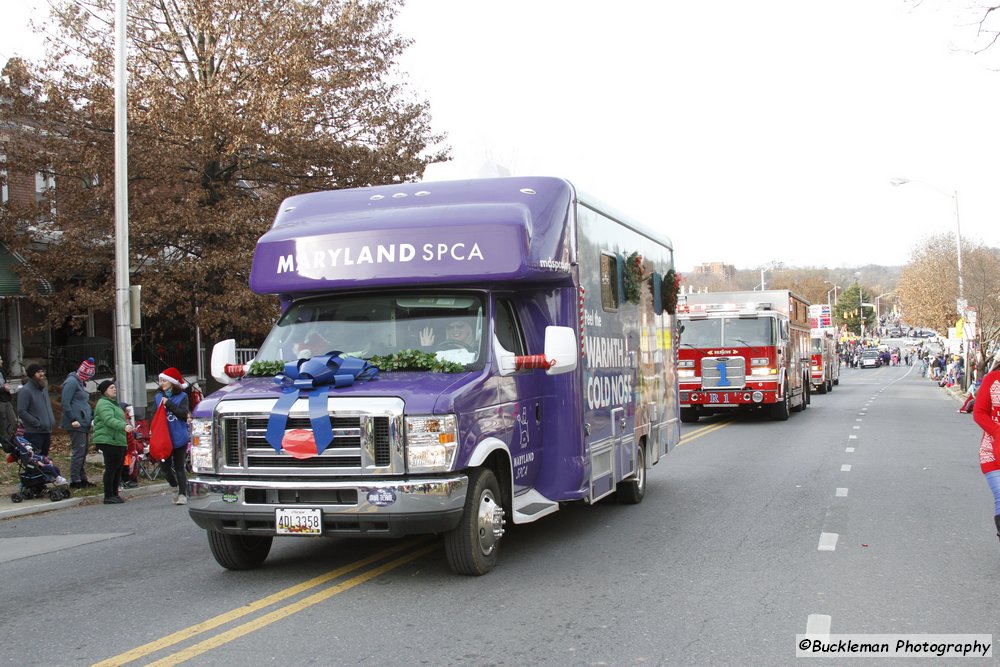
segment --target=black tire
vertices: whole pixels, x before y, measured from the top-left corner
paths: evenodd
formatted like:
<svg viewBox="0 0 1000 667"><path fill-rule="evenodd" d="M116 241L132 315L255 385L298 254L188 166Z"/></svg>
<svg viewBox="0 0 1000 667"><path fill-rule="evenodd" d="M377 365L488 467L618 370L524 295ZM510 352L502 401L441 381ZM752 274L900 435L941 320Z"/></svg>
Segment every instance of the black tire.
<svg viewBox="0 0 1000 667"><path fill-rule="evenodd" d="M783 399L779 402L772 405L770 409L772 420L781 421L788 421L790 414L789 401L788 396L787 385Z"/></svg>
<svg viewBox="0 0 1000 667"><path fill-rule="evenodd" d="M682 423L697 423L699 420L699 412L697 407L682 407L680 410L680 419Z"/></svg>
<svg viewBox="0 0 1000 667"><path fill-rule="evenodd" d="M646 488L646 473L644 448L640 445L637 450L637 463L636 474L631 478L619 482L616 487L616 496L619 503L631 505L639 504L643 500Z"/></svg>
<svg viewBox="0 0 1000 667"><path fill-rule="evenodd" d="M12 493L11 495L11 499L12 503L19 503L23 501L23 496L19 493Z"/></svg>
<svg viewBox="0 0 1000 667"><path fill-rule="evenodd" d="M264 562L270 550L273 538L269 536L250 536L226 534L208 529L207 533L211 552L218 563L223 567L230 570L247 570L256 568Z"/></svg>
<svg viewBox="0 0 1000 667"><path fill-rule="evenodd" d="M51 501L56 502L62 500L62 493L58 490L54 489L49 491L49 497Z"/></svg>
<svg viewBox="0 0 1000 667"><path fill-rule="evenodd" d="M61 494L64 500L70 498L72 494L70 489L68 487L61 489Z"/></svg>
<svg viewBox="0 0 1000 667"><path fill-rule="evenodd" d="M463 513L458 526L443 536L448 564L455 573L473 576L481 576L491 571L495 566L501 539L503 535L504 513L499 485L493 471L487 468L476 468L470 473L468 490Z"/></svg>
<svg viewBox="0 0 1000 667"><path fill-rule="evenodd" d="M834 380L828 380L826 384L826 389L828 393L833 391L834 384Z"/></svg>
<svg viewBox="0 0 1000 667"><path fill-rule="evenodd" d="M826 381L824 381L818 386L817 391L820 394L826 394L828 390L828 385Z"/></svg>
<svg viewBox="0 0 1000 667"><path fill-rule="evenodd" d="M35 496L34 492L29 488L25 488L21 493L23 499L29 500L34 498Z"/></svg>

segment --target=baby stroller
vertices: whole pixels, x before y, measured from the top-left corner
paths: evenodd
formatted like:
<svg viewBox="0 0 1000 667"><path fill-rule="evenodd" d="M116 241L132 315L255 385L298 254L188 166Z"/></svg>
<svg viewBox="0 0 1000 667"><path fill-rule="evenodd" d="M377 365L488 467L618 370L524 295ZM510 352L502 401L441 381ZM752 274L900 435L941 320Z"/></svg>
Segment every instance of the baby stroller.
<svg viewBox="0 0 1000 667"><path fill-rule="evenodd" d="M19 436L15 436L10 440L0 438L0 443L9 463L18 462L20 486L19 490L11 495L11 502L18 503L25 499L40 498L47 494L52 501L57 501L71 497L71 493L66 479L61 476L59 470L48 457L36 454L27 440ZM51 484L52 488L47 487Z"/></svg>

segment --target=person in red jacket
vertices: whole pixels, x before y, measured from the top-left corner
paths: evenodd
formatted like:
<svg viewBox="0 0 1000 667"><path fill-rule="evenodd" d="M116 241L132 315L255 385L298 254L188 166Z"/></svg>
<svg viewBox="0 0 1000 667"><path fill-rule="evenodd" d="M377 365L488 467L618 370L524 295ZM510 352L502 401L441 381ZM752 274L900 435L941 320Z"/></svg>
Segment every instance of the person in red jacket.
<svg viewBox="0 0 1000 667"><path fill-rule="evenodd" d="M985 476L994 496L995 506L995 522L998 538L1000 538L1000 354L993 360L991 370L984 376L974 402L973 413L974 420L984 430L980 445L980 459L981 469Z"/></svg>

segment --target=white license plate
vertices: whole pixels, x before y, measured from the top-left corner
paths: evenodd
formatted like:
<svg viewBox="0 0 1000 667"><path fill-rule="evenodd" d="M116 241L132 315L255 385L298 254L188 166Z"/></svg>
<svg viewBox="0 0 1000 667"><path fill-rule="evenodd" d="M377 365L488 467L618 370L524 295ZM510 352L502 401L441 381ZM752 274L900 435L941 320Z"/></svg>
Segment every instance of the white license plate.
<svg viewBox="0 0 1000 667"><path fill-rule="evenodd" d="M322 534L322 511L318 509L294 508L290 509L278 508L276 512L276 532L280 535L303 535L310 536Z"/></svg>

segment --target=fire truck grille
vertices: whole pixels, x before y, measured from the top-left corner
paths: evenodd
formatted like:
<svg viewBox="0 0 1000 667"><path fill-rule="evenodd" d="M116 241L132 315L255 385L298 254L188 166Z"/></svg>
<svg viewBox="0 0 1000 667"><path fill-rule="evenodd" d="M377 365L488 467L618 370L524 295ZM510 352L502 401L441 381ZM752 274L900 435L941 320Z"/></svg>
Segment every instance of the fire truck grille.
<svg viewBox="0 0 1000 667"><path fill-rule="evenodd" d="M702 388L743 388L745 384L745 361L743 357L706 357L702 359L701 366Z"/></svg>

